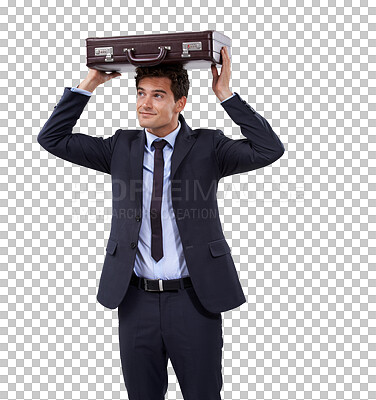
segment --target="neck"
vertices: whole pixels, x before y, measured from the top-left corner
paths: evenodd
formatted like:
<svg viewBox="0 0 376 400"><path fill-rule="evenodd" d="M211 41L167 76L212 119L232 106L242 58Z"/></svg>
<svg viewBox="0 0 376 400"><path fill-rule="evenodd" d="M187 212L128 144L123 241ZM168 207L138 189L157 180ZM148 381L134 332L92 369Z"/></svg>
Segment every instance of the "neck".
<svg viewBox="0 0 376 400"><path fill-rule="evenodd" d="M176 128L171 129L171 127L165 126L164 126L157 128L146 128L148 131L149 132L156 136L160 137L164 137L166 136L178 128L179 125L177 121L175 127Z"/></svg>

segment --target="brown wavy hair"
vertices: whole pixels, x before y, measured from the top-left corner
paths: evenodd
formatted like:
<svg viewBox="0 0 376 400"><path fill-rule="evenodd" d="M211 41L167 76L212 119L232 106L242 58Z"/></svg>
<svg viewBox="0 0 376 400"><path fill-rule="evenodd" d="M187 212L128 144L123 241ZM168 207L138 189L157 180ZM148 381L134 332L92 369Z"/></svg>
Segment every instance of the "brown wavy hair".
<svg viewBox="0 0 376 400"><path fill-rule="evenodd" d="M190 85L189 80L188 73L181 63L177 63L175 64L164 64L155 66L147 67L137 67L135 71L137 75L134 76L136 81L136 89L138 89L140 80L147 77L168 77L171 81L171 90L174 95L174 101L177 102L180 98L184 96L188 98L188 93Z"/></svg>

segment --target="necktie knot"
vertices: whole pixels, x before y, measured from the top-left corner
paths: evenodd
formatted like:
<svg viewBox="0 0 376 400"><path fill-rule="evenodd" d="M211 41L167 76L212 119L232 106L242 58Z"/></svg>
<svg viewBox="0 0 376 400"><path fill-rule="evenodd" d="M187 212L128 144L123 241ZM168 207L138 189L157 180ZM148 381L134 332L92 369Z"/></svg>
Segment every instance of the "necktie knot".
<svg viewBox="0 0 376 400"><path fill-rule="evenodd" d="M163 139L158 141L156 140L154 140L153 144L156 150L157 149L163 149L164 147L167 143L167 141Z"/></svg>

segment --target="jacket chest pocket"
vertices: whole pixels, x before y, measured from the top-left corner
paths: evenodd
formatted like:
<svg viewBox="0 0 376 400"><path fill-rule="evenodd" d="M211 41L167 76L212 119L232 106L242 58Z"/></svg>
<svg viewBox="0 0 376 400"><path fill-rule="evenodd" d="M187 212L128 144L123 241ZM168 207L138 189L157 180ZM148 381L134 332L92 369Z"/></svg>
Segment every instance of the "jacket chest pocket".
<svg viewBox="0 0 376 400"><path fill-rule="evenodd" d="M209 248L212 256L217 257L231 252L231 250L226 240L227 239L220 239L208 243Z"/></svg>

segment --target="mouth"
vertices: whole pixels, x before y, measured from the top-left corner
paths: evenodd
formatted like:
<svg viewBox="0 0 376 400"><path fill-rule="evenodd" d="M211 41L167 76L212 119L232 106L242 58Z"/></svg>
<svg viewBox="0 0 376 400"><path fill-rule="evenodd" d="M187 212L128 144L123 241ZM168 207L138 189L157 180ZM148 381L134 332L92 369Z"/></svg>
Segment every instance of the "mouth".
<svg viewBox="0 0 376 400"><path fill-rule="evenodd" d="M143 112L139 114L147 116L154 115L156 114L146 113Z"/></svg>

